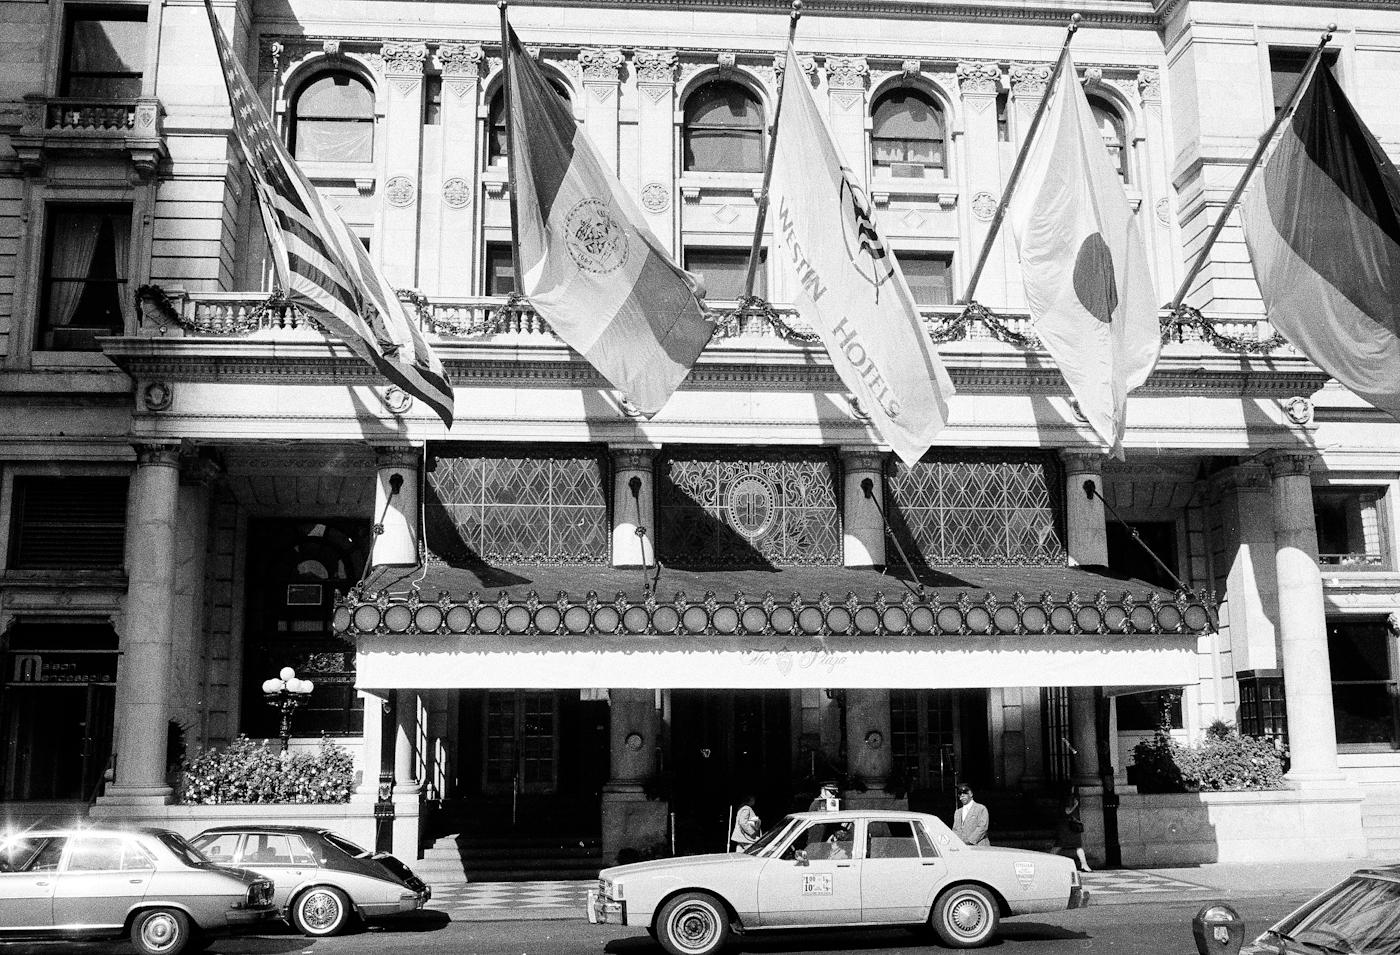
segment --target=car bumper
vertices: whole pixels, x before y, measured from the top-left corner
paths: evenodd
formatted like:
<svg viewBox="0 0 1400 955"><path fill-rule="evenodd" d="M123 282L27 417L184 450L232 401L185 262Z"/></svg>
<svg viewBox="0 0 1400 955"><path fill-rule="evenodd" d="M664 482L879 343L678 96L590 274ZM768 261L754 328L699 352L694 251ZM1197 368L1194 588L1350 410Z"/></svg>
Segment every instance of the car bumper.
<svg viewBox="0 0 1400 955"><path fill-rule="evenodd" d="M589 890L587 900L587 913L589 922L595 924L612 924L627 925L625 901L612 900L599 896L596 890Z"/></svg>
<svg viewBox="0 0 1400 955"><path fill-rule="evenodd" d="M247 908L230 909L225 912L225 919L230 929L234 929L257 925L277 919L280 914L275 906L269 906L251 909Z"/></svg>
<svg viewBox="0 0 1400 955"><path fill-rule="evenodd" d="M413 896L405 896L394 902L362 904L357 906L365 918L390 916L415 911L422 908L431 897L431 890L425 888L425 890Z"/></svg>
<svg viewBox="0 0 1400 955"><path fill-rule="evenodd" d="M1080 885L1071 886L1067 909L1071 909L1082 908L1088 906L1090 899L1090 892L1087 887Z"/></svg>

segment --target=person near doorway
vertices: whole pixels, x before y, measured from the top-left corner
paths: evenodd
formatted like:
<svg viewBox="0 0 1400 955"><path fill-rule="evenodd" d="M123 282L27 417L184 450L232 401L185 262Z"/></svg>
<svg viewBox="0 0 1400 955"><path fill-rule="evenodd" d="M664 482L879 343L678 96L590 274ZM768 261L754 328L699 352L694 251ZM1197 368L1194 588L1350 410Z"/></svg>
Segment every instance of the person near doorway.
<svg viewBox="0 0 1400 955"><path fill-rule="evenodd" d="M968 785L962 784L957 787L958 808L955 812L953 831L966 844L972 846L983 846L990 845L988 836L989 820L989 812L985 806L975 801L973 792Z"/></svg>
<svg viewBox="0 0 1400 955"><path fill-rule="evenodd" d="M838 785L833 781L823 782L819 793L809 804L808 811L837 811L840 806L840 797Z"/></svg>
<svg viewBox="0 0 1400 955"><path fill-rule="evenodd" d="M761 820L754 808L756 797L751 793L746 793L735 815L734 825L731 834L731 851L738 852L744 851L757 840L761 832Z"/></svg>
<svg viewBox="0 0 1400 955"><path fill-rule="evenodd" d="M1080 804L1076 792L1071 789L1065 796L1055 838L1055 846L1052 851L1056 854L1070 854L1075 858L1078 869L1082 872L1091 871L1086 858L1083 839L1084 825L1080 816Z"/></svg>

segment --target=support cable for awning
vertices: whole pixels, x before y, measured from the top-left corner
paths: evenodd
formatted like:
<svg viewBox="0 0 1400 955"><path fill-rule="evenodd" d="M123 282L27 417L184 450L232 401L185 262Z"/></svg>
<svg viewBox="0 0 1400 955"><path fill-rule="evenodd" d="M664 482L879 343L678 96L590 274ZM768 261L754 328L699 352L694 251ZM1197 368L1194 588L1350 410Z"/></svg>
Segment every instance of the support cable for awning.
<svg viewBox="0 0 1400 955"><path fill-rule="evenodd" d="M656 557L656 568L652 581L648 585L647 574L649 570L646 547L647 529L643 523L640 505L640 493L642 486L642 479L634 474L627 483L633 497L636 522L635 534L638 539L641 559L643 592L653 591L658 584L662 566L660 560ZM653 556L656 549L653 544Z"/></svg>

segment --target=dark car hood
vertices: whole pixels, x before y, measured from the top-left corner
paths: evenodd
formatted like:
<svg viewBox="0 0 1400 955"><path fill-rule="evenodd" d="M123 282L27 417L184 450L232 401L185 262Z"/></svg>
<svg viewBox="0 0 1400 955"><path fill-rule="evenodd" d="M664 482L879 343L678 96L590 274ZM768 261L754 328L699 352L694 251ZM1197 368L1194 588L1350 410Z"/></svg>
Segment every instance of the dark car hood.
<svg viewBox="0 0 1400 955"><path fill-rule="evenodd" d="M264 877L255 872L246 869L216 864L209 864L203 868L237 879L247 886Z"/></svg>
<svg viewBox="0 0 1400 955"><path fill-rule="evenodd" d="M386 852L376 852L366 861L389 873L394 879L415 890L420 889L424 884L422 880L416 876L408 866L396 857Z"/></svg>

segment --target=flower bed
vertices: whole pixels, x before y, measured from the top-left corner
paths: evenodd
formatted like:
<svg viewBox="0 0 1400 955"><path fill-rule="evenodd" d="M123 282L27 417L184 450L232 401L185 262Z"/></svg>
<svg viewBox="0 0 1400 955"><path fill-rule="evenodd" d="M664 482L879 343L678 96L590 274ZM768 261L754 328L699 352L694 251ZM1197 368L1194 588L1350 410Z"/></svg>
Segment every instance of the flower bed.
<svg viewBox="0 0 1400 955"><path fill-rule="evenodd" d="M225 804L341 804L349 802L354 783L353 759L348 750L324 739L316 753L287 753L268 747L267 742L240 737L224 749L205 752L185 761L176 795L177 803L198 805Z"/></svg>

